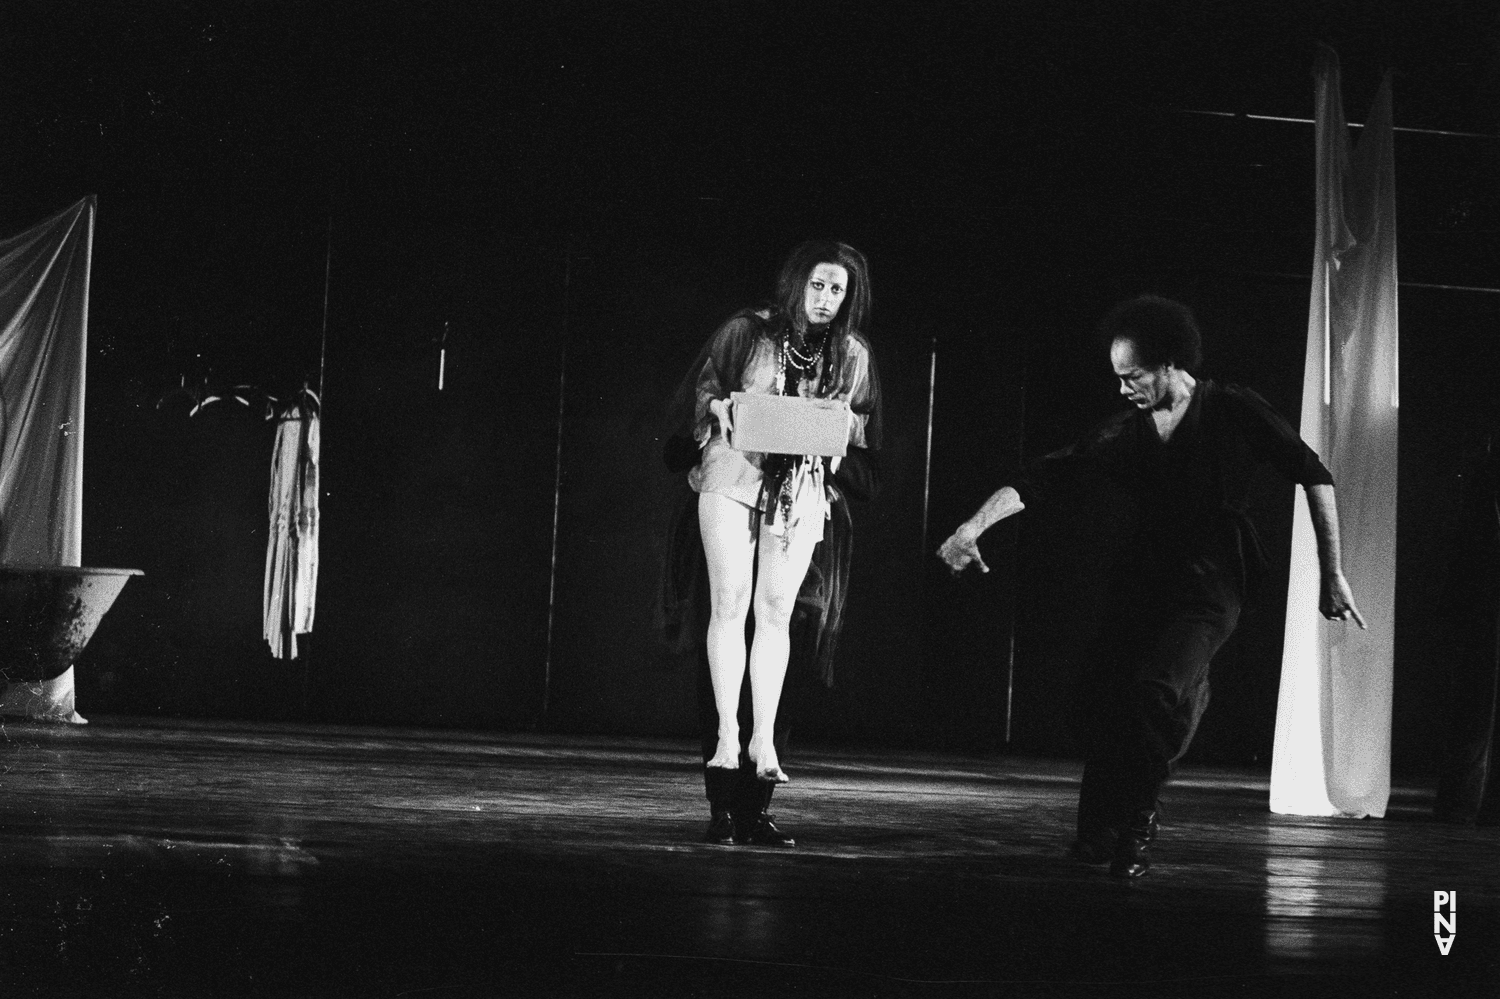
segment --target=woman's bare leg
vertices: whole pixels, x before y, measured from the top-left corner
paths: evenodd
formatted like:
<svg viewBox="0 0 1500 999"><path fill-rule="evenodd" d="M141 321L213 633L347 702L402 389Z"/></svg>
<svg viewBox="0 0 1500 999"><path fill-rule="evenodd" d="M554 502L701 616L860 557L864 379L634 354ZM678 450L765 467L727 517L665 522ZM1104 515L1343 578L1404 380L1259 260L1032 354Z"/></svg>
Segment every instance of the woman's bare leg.
<svg viewBox="0 0 1500 999"><path fill-rule="evenodd" d="M817 542L817 534L804 523L791 531L790 545L783 545L783 538L762 528L758 552L758 571L753 600L756 628L749 659L753 728L747 751L759 777L780 783L789 780L781 770L773 741L774 726L789 659L789 624L795 602Z"/></svg>
<svg viewBox="0 0 1500 999"><path fill-rule="evenodd" d="M707 635L707 654L718 719L718 746L707 766L738 770L740 763L738 708L746 666L745 625L751 601L755 554L754 511L745 505L718 494L704 493L698 497L699 524L708 570L711 599L711 612Z"/></svg>

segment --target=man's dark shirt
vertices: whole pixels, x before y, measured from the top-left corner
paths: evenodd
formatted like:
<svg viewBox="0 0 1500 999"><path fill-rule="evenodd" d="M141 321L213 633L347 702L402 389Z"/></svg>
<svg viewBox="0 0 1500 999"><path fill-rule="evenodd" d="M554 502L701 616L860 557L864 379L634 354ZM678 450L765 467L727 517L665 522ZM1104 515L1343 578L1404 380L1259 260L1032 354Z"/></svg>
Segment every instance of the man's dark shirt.
<svg viewBox="0 0 1500 999"><path fill-rule="evenodd" d="M1253 476L1261 465L1268 464L1289 480L1304 486L1334 483L1329 472L1292 426L1252 390L1200 379L1184 416L1168 442L1162 441L1150 411L1128 410L1107 419L1070 446L1026 463L1009 482L1028 507L1045 501L1050 493L1078 481L1084 471L1102 472L1134 499L1138 508L1136 533L1131 547L1141 560L1129 559L1141 583L1167 582L1207 566L1230 575L1243 594L1259 573L1263 559L1247 513Z"/></svg>

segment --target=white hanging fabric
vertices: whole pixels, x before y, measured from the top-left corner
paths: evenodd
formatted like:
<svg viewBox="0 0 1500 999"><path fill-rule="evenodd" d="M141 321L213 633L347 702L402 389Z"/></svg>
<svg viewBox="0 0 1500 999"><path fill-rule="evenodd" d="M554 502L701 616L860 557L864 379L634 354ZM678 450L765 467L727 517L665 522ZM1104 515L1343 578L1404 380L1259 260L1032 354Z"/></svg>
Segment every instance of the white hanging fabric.
<svg viewBox="0 0 1500 999"><path fill-rule="evenodd" d="M0 455L0 563L80 566L81 562L83 422L90 261L95 207L90 197L17 236L0 242L0 406L3 410L3 451Z"/></svg>
<svg viewBox="0 0 1500 999"><path fill-rule="evenodd" d="M7 564L81 566L84 387L91 255L96 204L91 196L16 236L0 241L0 421L0 562ZM72 668L47 681L3 683L0 714L82 721L74 709L74 673Z"/></svg>
<svg viewBox="0 0 1500 999"><path fill-rule="evenodd" d="M263 596L264 635L275 658L297 658L296 636L313 631L318 565L318 515L320 420L309 406L297 405L279 419L272 459L269 504L270 526Z"/></svg>
<svg viewBox="0 0 1500 999"><path fill-rule="evenodd" d="M1305 496L1297 492L1284 648L1269 802L1273 812L1306 815L1383 816L1389 799L1396 549L1398 338L1395 202L1390 78L1384 79L1352 157L1342 103L1337 54L1323 48L1316 67L1316 236L1300 431L1334 475L1341 526L1343 568L1370 629L1324 620L1318 612L1319 564Z"/></svg>

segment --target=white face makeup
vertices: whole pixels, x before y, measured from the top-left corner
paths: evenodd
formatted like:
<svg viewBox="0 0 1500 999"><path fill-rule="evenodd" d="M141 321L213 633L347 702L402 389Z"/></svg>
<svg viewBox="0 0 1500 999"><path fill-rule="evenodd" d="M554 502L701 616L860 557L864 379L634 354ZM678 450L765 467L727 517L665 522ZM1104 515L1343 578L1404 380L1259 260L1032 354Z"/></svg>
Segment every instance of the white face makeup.
<svg viewBox="0 0 1500 999"><path fill-rule="evenodd" d="M832 321L837 315L847 291L848 275L846 268L837 264L818 263L809 276L804 295L804 312L807 322L816 325L824 325Z"/></svg>

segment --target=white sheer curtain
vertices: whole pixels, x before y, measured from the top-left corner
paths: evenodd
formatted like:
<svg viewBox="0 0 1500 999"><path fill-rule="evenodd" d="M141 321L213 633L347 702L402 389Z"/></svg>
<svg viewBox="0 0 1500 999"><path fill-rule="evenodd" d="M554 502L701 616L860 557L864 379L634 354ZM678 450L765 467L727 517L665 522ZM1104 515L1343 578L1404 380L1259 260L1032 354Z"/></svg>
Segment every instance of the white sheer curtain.
<svg viewBox="0 0 1500 999"><path fill-rule="evenodd" d="M90 261L95 207L90 197L17 236L0 242L0 404L4 414L3 451L0 455L0 563L81 565L83 417Z"/></svg>
<svg viewBox="0 0 1500 999"><path fill-rule="evenodd" d="M0 455L0 564L81 565L84 390L90 268L96 202L90 196L17 236L0 241ZM51 681L5 684L0 713L78 719L74 710L74 674L72 668Z"/></svg>
<svg viewBox="0 0 1500 999"><path fill-rule="evenodd" d="M1318 613L1319 569L1305 496L1297 493L1284 650L1271 783L1271 809L1282 814L1383 816L1389 796L1396 537L1398 372L1396 233L1390 78L1384 80L1352 156L1342 106L1337 54L1324 48L1315 69L1317 169L1316 239L1300 434L1319 453L1335 478L1345 571L1370 630L1322 619Z"/></svg>

